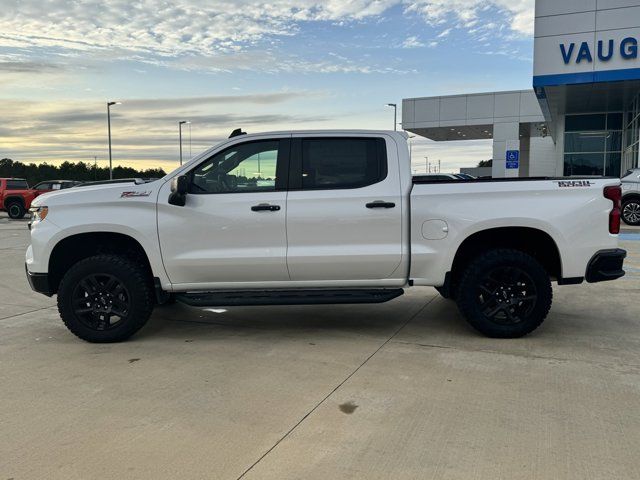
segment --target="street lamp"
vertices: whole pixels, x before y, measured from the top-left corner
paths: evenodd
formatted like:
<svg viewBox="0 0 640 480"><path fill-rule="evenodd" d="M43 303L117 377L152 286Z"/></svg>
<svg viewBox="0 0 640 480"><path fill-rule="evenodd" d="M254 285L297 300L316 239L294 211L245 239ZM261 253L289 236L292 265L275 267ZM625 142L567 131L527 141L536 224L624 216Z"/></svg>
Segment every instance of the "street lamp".
<svg viewBox="0 0 640 480"><path fill-rule="evenodd" d="M394 131L398 130L397 129L397 104L393 103L390 103L385 106L390 107L392 107L394 110Z"/></svg>
<svg viewBox="0 0 640 480"><path fill-rule="evenodd" d="M112 101L107 103L108 125L108 134L109 156L109 170L110 180L113 179L112 158L112 153L111 132L110 109L111 106L116 105L120 105L122 102L116 102Z"/></svg>
<svg viewBox="0 0 640 480"><path fill-rule="evenodd" d="M189 124L192 122L188 121L179 121L179 134L180 154L180 164L181 166L183 162L182 145L182 125L185 124Z"/></svg>
<svg viewBox="0 0 640 480"><path fill-rule="evenodd" d="M408 138L409 149L410 157L410 161L412 157L412 144L411 139L415 138L415 135L409 135Z"/></svg>

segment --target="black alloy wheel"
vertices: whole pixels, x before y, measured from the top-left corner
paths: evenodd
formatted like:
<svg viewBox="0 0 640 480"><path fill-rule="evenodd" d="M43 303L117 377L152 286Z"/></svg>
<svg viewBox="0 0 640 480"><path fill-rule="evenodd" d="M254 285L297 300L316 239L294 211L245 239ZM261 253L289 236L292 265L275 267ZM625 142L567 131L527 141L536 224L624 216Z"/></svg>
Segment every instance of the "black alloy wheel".
<svg viewBox="0 0 640 480"><path fill-rule="evenodd" d="M500 325L508 325L522 322L533 310L536 304L538 296L535 284L529 275L523 270L517 267L502 266L490 271L479 282L476 294L481 311L490 320Z"/></svg>
<svg viewBox="0 0 640 480"><path fill-rule="evenodd" d="M113 329L126 320L131 310L131 298L129 292L120 280L111 274L90 274L83 278L76 286L73 293L74 312L78 319L88 328L98 331Z"/></svg>

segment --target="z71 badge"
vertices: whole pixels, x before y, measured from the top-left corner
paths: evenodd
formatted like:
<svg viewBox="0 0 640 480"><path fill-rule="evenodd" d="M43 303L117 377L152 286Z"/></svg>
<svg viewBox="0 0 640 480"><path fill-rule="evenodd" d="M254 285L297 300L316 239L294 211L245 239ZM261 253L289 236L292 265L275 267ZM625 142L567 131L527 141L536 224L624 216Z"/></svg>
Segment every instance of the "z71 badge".
<svg viewBox="0 0 640 480"><path fill-rule="evenodd" d="M121 193L121 198L123 198L142 197L146 197L150 196L151 192L152 191L126 191Z"/></svg>
<svg viewBox="0 0 640 480"><path fill-rule="evenodd" d="M590 181L586 180L565 180L561 181L558 181L558 186L561 187L589 187L593 185L594 184Z"/></svg>

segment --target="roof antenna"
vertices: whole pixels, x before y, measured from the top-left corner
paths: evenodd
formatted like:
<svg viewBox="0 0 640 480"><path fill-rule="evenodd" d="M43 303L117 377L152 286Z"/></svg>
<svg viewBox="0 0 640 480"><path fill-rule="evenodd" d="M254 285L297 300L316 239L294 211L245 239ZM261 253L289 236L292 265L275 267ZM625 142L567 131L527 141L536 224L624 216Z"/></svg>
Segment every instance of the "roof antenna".
<svg viewBox="0 0 640 480"><path fill-rule="evenodd" d="M229 137L229 138L233 138L237 136L244 135L246 135L246 132L243 132L241 128L238 128L234 130L233 131Z"/></svg>

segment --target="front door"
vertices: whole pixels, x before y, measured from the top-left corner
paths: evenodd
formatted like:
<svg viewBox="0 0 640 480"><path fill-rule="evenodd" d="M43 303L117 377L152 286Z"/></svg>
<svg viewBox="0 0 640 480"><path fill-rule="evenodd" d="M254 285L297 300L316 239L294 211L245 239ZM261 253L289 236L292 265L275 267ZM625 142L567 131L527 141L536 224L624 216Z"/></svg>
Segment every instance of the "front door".
<svg viewBox="0 0 640 480"><path fill-rule="evenodd" d="M403 276L404 272L397 272L402 260L402 202L396 145L392 140L373 136L350 137L297 136L292 138L290 189L287 204L288 266L292 281L342 281L383 280Z"/></svg>
<svg viewBox="0 0 640 480"><path fill-rule="evenodd" d="M286 176L290 144L289 136L237 143L215 154L195 167L188 173L189 187L185 207L168 204L170 181L162 187L158 201L158 230L164 265L171 282L184 288L205 288L223 284L230 287L237 283L276 281L289 281L286 263Z"/></svg>

